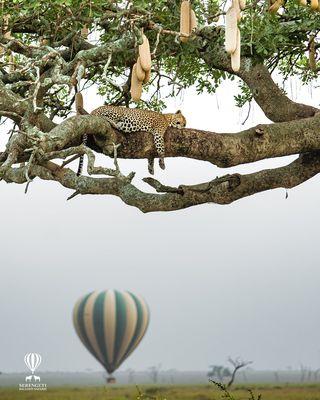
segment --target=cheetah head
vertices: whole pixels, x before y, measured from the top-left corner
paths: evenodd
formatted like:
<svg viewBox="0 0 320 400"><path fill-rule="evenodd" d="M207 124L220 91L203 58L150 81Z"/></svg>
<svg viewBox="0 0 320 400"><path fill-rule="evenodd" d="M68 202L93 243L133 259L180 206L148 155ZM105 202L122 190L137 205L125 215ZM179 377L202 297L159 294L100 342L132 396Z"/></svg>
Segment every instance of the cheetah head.
<svg viewBox="0 0 320 400"><path fill-rule="evenodd" d="M174 127L180 129L185 127L186 125L186 120L184 116L183 115L179 109L175 114L172 114L170 125L172 127Z"/></svg>

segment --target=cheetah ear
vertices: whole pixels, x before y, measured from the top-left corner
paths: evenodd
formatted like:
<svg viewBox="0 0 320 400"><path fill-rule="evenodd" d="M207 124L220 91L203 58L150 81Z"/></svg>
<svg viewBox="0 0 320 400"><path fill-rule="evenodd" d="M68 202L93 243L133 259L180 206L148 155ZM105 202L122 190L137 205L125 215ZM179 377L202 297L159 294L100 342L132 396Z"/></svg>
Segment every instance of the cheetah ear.
<svg viewBox="0 0 320 400"><path fill-rule="evenodd" d="M179 111L176 111L176 114L181 114L181 110L177 110Z"/></svg>

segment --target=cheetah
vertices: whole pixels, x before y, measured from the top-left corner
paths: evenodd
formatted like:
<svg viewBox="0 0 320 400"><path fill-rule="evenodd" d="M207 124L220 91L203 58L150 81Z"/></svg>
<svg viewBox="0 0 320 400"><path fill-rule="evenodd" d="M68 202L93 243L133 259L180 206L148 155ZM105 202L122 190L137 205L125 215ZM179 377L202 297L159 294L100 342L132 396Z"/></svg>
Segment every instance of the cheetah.
<svg viewBox="0 0 320 400"><path fill-rule="evenodd" d="M181 129L186 126L186 120L180 110L175 113L162 114L154 111L132 108L128 108L121 106L101 106L91 112L91 115L106 117L109 123L116 129L124 133L128 133L140 131L150 132L154 138L154 142L159 158L159 165L161 169L165 169L165 165L164 158L165 154L164 135L168 127L173 127ZM154 158L148 158L148 169L150 174L154 173ZM81 174L81 166L79 169Z"/></svg>

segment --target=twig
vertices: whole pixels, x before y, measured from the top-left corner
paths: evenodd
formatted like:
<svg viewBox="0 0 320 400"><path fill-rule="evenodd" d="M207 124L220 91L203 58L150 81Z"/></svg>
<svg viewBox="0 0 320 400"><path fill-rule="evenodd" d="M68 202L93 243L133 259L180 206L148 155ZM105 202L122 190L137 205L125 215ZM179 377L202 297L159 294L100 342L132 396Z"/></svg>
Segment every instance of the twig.
<svg viewBox="0 0 320 400"><path fill-rule="evenodd" d="M120 175L120 172L120 171L117 158L117 150L121 145L122 144L117 144L113 143L114 155L114 164L116 168L116 171L118 171Z"/></svg>
<svg viewBox="0 0 320 400"><path fill-rule="evenodd" d="M188 38L192 35L188 34L186 34L176 31L164 29L162 27L155 23L151 21L150 22L148 27L153 30L157 30L161 34L171 35L179 38L180 37L184 37Z"/></svg>
<svg viewBox="0 0 320 400"><path fill-rule="evenodd" d="M151 54L151 56L155 56L160 40L160 37L162 29L160 26L157 34L156 41L154 49Z"/></svg>
<svg viewBox="0 0 320 400"><path fill-rule="evenodd" d="M111 51L108 57L107 61L104 67L103 72L104 76L107 77L107 71L111 62L112 58L112 53Z"/></svg>
<svg viewBox="0 0 320 400"><path fill-rule="evenodd" d="M80 157L81 157L81 155L77 154L75 155L69 159L63 162L60 167L61 169L65 167L67 165Z"/></svg>
<svg viewBox="0 0 320 400"><path fill-rule="evenodd" d="M40 88L41 85L40 80L40 68L35 66L37 74L37 78L35 82L35 89L33 95L33 108L35 113L36 113L42 110L42 108L37 106L37 100L38 92Z"/></svg>
<svg viewBox="0 0 320 400"><path fill-rule="evenodd" d="M76 190L73 194L68 197L67 200L68 201L72 199L81 193L80 192L79 190Z"/></svg>
<svg viewBox="0 0 320 400"><path fill-rule="evenodd" d="M251 101L249 101L249 106L247 115L245 119L242 123L243 126L247 121L249 117L251 110Z"/></svg>
<svg viewBox="0 0 320 400"><path fill-rule="evenodd" d="M28 162L25 169L25 176L28 183L32 182L32 180L29 175L29 172L34 159L37 151L38 150L34 149L31 154Z"/></svg>
<svg viewBox="0 0 320 400"><path fill-rule="evenodd" d="M29 186L32 181L28 181L30 182L27 182L24 193L27 194L29 187Z"/></svg>
<svg viewBox="0 0 320 400"><path fill-rule="evenodd" d="M148 178L143 178L143 181L148 184L152 187L158 192L172 193L176 193L182 195L184 194L184 192L182 188L176 187L166 186L162 184L157 180L151 177L146 177Z"/></svg>
<svg viewBox="0 0 320 400"><path fill-rule="evenodd" d="M223 398L231 400L235 400L234 399L227 389L225 385L219 382L215 381L211 379L209 381L213 383L219 390L223 392Z"/></svg>

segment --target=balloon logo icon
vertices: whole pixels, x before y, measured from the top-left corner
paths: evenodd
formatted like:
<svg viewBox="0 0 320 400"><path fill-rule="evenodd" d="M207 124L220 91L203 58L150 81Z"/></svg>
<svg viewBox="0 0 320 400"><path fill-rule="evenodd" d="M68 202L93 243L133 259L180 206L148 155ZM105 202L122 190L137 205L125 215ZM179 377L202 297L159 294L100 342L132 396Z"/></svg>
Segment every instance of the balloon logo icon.
<svg viewBox="0 0 320 400"><path fill-rule="evenodd" d="M41 363L41 361L42 359L40 354L36 353L29 353L25 355L24 360L25 363L27 367L31 372L33 375L35 371L38 368Z"/></svg>

